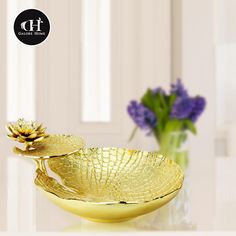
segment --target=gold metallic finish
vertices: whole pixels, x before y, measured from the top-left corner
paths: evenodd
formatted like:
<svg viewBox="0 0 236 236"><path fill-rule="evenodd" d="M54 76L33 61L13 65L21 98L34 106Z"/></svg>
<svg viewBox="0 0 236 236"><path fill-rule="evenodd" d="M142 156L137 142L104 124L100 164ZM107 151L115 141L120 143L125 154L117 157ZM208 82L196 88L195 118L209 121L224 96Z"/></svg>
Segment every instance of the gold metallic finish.
<svg viewBox="0 0 236 236"><path fill-rule="evenodd" d="M26 148L25 150L15 147L13 150L16 154L25 156L34 160L37 166L35 184L58 206L70 212L93 221L102 222L118 222L128 220L155 210L167 203L176 196L182 185L183 179L183 173L181 169L175 162L163 157L156 152L148 152L135 150L131 150L124 148L84 148L85 144L84 140L80 137L69 135L45 135L45 128L35 122L27 122L21 119L16 123L10 123L7 127L9 137L17 141L25 144Z"/></svg>
<svg viewBox="0 0 236 236"><path fill-rule="evenodd" d="M34 149L22 150L16 147L13 150L14 153L20 155L36 159L41 158L41 159L61 156L65 156L72 153L77 152L80 148L84 147L85 143L83 139L82 138L78 136L66 135L61 135L57 134L59 135L49 135L41 141L34 144Z"/></svg>
<svg viewBox="0 0 236 236"><path fill-rule="evenodd" d="M18 119L18 121L14 123L8 123L8 125L6 127L7 132L8 132L7 136L15 141L26 144L25 145L25 148L28 149L38 142L41 141L47 136L45 132L46 128L43 127L42 124L38 124L37 122L31 121L26 121L23 119Z"/></svg>
<svg viewBox="0 0 236 236"><path fill-rule="evenodd" d="M35 184L40 187L53 202L67 211L74 213L90 220L101 222L118 222L131 219L157 209L168 202L176 196L182 185L183 179L183 173L180 167L174 162L160 155L156 152L149 152L125 149L126 148L83 148L72 154L54 158L43 159L38 167Z"/></svg>

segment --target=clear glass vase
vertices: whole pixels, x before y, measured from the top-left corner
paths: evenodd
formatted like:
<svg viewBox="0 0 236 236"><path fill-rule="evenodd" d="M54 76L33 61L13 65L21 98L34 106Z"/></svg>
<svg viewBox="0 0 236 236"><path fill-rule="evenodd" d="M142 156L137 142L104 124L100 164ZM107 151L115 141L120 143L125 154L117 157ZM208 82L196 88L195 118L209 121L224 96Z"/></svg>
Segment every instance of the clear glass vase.
<svg viewBox="0 0 236 236"><path fill-rule="evenodd" d="M190 216L189 189L190 184L188 163L189 165L189 157L187 137L187 131L180 131L178 132L168 132L161 135L158 139L159 148L159 152L168 158L173 160L180 165L183 170L185 174L185 179L182 188L176 198L174 199L168 204L164 206L151 216L150 220L146 222L146 226L154 229L165 230L196 230L195 225L191 223Z"/></svg>
<svg viewBox="0 0 236 236"><path fill-rule="evenodd" d="M163 155L173 160L180 165L183 169L184 170L187 168L189 160L188 159L188 150L187 139L188 135L186 131L177 131L173 132L165 132L161 134L158 140L159 146L159 152Z"/></svg>

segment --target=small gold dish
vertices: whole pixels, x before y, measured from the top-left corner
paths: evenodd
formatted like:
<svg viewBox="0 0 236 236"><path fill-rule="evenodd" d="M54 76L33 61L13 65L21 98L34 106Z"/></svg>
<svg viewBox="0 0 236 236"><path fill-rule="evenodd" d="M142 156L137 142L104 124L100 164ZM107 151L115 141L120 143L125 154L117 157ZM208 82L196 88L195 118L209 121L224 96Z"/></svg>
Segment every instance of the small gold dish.
<svg viewBox="0 0 236 236"><path fill-rule="evenodd" d="M82 148L77 151L70 154L51 157L36 155L37 168L36 173L35 184L42 189L53 202L60 207L68 211L93 221L100 222L119 222L131 219L155 210L167 203L176 196L182 185L183 179L183 173L180 167L174 162L164 157L156 152L150 152L134 150L130 150L125 148ZM35 156L23 151L15 150L16 153L32 157Z"/></svg>
<svg viewBox="0 0 236 236"><path fill-rule="evenodd" d="M66 156L73 153L78 152L79 149L85 146L85 142L82 138L78 136L59 134L51 134L49 135L39 142L35 143L30 149L23 150L17 147L13 147L13 152L18 155L22 155L23 156L32 158L37 160L38 159L45 159L49 158L62 156Z"/></svg>

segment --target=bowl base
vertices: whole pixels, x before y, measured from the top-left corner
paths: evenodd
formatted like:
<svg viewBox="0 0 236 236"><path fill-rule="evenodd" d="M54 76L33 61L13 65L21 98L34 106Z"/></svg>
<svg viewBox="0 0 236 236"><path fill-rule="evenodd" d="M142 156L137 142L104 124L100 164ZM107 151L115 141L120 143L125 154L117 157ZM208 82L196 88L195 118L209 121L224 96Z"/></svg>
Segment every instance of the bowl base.
<svg viewBox="0 0 236 236"><path fill-rule="evenodd" d="M115 219L101 219L91 218L83 217L83 218L88 220L91 221L99 223L117 223L131 220L132 219L134 218L129 218Z"/></svg>

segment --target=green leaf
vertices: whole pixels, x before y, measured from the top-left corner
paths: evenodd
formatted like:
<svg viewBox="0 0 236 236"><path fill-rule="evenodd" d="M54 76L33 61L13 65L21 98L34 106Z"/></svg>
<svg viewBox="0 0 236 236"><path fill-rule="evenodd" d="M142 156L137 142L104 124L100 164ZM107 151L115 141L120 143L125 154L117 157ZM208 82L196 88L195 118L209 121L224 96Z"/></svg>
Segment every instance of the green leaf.
<svg viewBox="0 0 236 236"><path fill-rule="evenodd" d="M158 94L158 95L161 105L164 110L166 110L166 109L168 106L166 102L165 98L163 94Z"/></svg>
<svg viewBox="0 0 236 236"><path fill-rule="evenodd" d="M149 88L141 99L141 103L145 106L149 108L151 110L153 110L154 104L153 102L154 100L152 92Z"/></svg>
<svg viewBox="0 0 236 236"><path fill-rule="evenodd" d="M176 94L171 94L169 97L169 106L171 109L176 99Z"/></svg>
<svg viewBox="0 0 236 236"><path fill-rule="evenodd" d="M159 98L161 106L162 112L161 110L162 114L162 117L164 122L166 123L169 118L169 112L170 108L168 102L168 97L166 95L160 94L159 93Z"/></svg>
<svg viewBox="0 0 236 236"><path fill-rule="evenodd" d="M197 130L193 122L189 120L185 120L184 125L185 123L186 128L190 130L193 134L197 134Z"/></svg>
<svg viewBox="0 0 236 236"><path fill-rule="evenodd" d="M159 97L156 97L154 101L153 102L153 106L154 104L153 108L153 112L155 113L159 120L161 120L163 115L161 104Z"/></svg>
<svg viewBox="0 0 236 236"><path fill-rule="evenodd" d="M138 129L138 126L136 126L133 130L131 134L129 139L128 140L129 143L134 137Z"/></svg>

